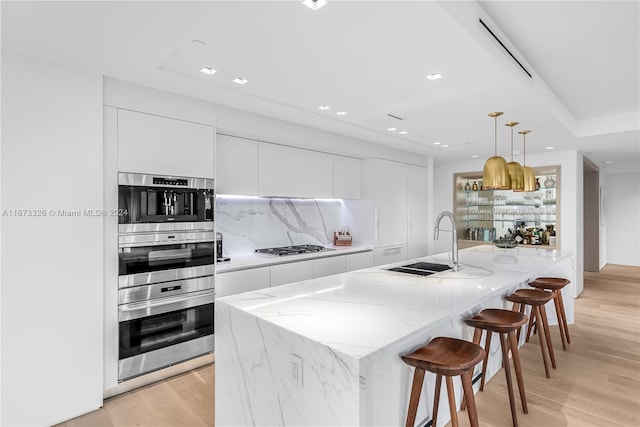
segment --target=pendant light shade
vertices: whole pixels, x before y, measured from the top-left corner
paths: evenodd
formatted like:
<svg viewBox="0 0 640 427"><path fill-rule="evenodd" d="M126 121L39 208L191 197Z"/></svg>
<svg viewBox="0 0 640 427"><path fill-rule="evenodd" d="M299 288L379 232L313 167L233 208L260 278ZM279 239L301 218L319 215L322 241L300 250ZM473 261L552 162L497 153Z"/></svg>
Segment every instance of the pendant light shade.
<svg viewBox="0 0 640 427"><path fill-rule="evenodd" d="M509 122L504 125L510 127L511 135L511 161L507 163L511 184L511 190L516 191L523 191L524 187L524 179L522 166L517 162L513 162L513 127L519 124L519 122Z"/></svg>
<svg viewBox="0 0 640 427"><path fill-rule="evenodd" d="M535 173L531 167L526 166L526 134L530 133L530 130L523 130L518 133L523 135L523 189L518 191L531 192L536 191L536 184Z"/></svg>
<svg viewBox="0 0 640 427"><path fill-rule="evenodd" d="M485 163L483 173L483 189L511 189L511 184L509 174L509 170L505 159L497 155L497 118L504 113L500 112L493 112L488 115L494 118L495 124L494 134L495 138L494 147L494 156L489 158Z"/></svg>

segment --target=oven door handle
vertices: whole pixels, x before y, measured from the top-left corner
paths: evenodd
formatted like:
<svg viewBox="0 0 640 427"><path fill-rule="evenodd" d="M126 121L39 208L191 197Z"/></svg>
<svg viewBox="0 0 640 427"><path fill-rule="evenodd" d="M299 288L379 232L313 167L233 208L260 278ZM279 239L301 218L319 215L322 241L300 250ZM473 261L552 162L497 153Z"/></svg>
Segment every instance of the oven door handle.
<svg viewBox="0 0 640 427"><path fill-rule="evenodd" d="M185 309L207 304L215 303L215 290L206 290L204 291L194 292L178 297L169 297L129 304L124 304L119 307L119 322L123 322L136 319Z"/></svg>

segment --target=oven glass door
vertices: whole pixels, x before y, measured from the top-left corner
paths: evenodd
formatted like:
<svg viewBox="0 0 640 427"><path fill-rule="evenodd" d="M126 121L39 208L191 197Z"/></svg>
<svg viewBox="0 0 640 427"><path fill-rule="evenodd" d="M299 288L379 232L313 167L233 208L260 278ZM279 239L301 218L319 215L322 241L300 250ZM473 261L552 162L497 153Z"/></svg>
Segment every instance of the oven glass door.
<svg viewBox="0 0 640 427"><path fill-rule="evenodd" d="M209 335L214 334L214 304L211 303L160 314L119 322L119 334L120 340L119 359L123 359Z"/></svg>
<svg viewBox="0 0 640 427"><path fill-rule="evenodd" d="M206 241L208 242L187 243L168 245L158 245L134 247L121 247L119 250L119 275L122 276L143 273L147 273L200 266L213 265L214 261L214 241Z"/></svg>

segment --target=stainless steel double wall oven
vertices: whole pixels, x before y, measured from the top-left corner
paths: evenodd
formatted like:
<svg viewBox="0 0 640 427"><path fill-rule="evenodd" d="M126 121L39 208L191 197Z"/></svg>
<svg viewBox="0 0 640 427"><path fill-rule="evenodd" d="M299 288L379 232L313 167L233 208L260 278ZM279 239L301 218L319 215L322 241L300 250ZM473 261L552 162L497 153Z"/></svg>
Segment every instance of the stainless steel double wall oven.
<svg viewBox="0 0 640 427"><path fill-rule="evenodd" d="M118 288L119 320L119 382L124 380L181 362L214 351L214 303L215 295L214 274L215 244L214 221L214 179L119 173L119 209L126 214L119 217L119 284Z"/></svg>

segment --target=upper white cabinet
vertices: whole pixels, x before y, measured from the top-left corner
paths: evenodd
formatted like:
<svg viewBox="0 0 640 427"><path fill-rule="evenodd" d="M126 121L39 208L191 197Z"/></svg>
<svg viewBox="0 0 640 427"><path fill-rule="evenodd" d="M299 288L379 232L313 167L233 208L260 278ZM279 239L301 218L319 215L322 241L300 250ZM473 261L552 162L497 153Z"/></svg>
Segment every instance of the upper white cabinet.
<svg viewBox="0 0 640 427"><path fill-rule="evenodd" d="M374 175L374 219L375 247L403 245L407 243L408 211L407 200L408 191L407 186L407 164L375 158L374 165L375 170Z"/></svg>
<svg viewBox="0 0 640 427"><path fill-rule="evenodd" d="M259 195L264 196L298 197L305 198L333 198L333 156L329 154L266 143L260 143L259 148Z"/></svg>
<svg viewBox="0 0 640 427"><path fill-rule="evenodd" d="M361 159L335 155L333 157L333 198L342 199L359 199L361 196Z"/></svg>
<svg viewBox="0 0 640 427"><path fill-rule="evenodd" d="M258 141L218 134L216 138L216 192L220 194L247 195L258 195L258 165L259 143Z"/></svg>
<svg viewBox="0 0 640 427"><path fill-rule="evenodd" d="M428 183L428 176L426 168L412 165L407 165L407 180L408 228L408 242L407 255L409 259L425 256L428 254L428 242L433 225L428 223L427 218L428 205L427 201Z"/></svg>
<svg viewBox="0 0 640 427"><path fill-rule="evenodd" d="M214 146L215 136L215 128L211 126L153 115L126 110L118 109L118 167L120 171L169 175L214 178L215 172Z"/></svg>

